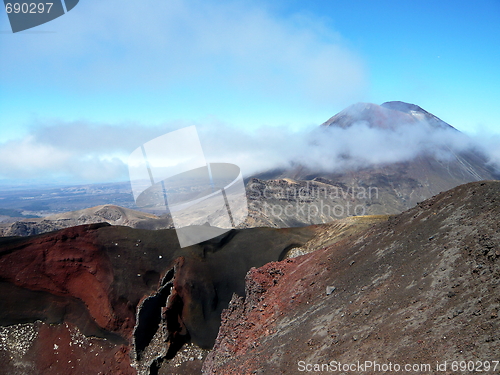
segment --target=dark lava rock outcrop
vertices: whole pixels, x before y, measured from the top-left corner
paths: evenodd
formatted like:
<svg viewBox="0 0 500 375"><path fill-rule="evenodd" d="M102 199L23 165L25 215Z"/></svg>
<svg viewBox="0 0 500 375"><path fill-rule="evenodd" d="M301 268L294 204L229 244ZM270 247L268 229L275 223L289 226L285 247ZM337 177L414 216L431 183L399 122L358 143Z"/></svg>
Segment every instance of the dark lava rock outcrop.
<svg viewBox="0 0 500 375"><path fill-rule="evenodd" d="M346 372L370 374L378 372L373 368L356 368L357 362L399 365L405 374L405 365L423 365L416 373L460 373L452 369L453 360L484 367L487 360L491 370L500 356L500 181L486 181L463 185L438 195L401 214L358 234L353 235L309 254L251 269L246 278L246 297L234 296L228 308L223 312L221 328L214 348L205 361L203 369L206 374L297 374L306 371L338 371L339 364L354 364L354 369ZM440 372L435 368L438 361L441 365L447 361L447 372Z"/></svg>
<svg viewBox="0 0 500 375"><path fill-rule="evenodd" d="M183 365L176 356L176 368L189 367L200 371L204 350L211 347L217 335L222 310L227 306L233 293L244 295L244 276L251 267L259 267L271 261L283 259L290 248L301 246L314 235L316 228L276 229L260 228L231 231L221 236L188 248L180 249L175 230L144 230L102 223L79 226L31 237L0 237L0 364L0 374L155 374L170 366L169 361L182 346L181 354L187 348L198 355L195 360Z"/></svg>

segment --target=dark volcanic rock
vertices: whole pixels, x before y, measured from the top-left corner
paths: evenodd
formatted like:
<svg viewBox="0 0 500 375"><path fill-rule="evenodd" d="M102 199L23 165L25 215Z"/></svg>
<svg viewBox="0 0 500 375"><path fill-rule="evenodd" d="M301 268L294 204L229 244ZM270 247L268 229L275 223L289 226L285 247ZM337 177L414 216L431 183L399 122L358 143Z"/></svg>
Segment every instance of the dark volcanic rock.
<svg viewBox="0 0 500 375"><path fill-rule="evenodd" d="M66 229L37 236L20 238L10 237L0 238L0 357L4 365L0 373L74 374L108 373L112 374L153 373L169 364L161 362L174 356L184 343L192 343L203 348L211 348L217 335L221 311L226 307L233 293L244 294L244 276L252 266L261 266L270 261L282 259L290 247L301 246L314 235L316 228L277 229L261 228L230 231L222 236L181 250L174 230L143 230L105 224L91 224Z"/></svg>
<svg viewBox="0 0 500 375"><path fill-rule="evenodd" d="M448 361L448 372L452 361L492 361L500 356L500 320L498 315L500 308L500 182L486 181L464 185L434 197L403 213L366 231L306 255L252 269L247 275L246 298L234 296L228 309L223 312L223 322L214 348L204 363L204 373L229 374L281 373L288 374L302 373L305 365L326 365L329 371L336 371L330 364L334 361L348 364L373 360L380 364L431 364L431 369L423 369L418 373L437 373L436 362ZM357 373L373 374L378 372L366 369Z"/></svg>

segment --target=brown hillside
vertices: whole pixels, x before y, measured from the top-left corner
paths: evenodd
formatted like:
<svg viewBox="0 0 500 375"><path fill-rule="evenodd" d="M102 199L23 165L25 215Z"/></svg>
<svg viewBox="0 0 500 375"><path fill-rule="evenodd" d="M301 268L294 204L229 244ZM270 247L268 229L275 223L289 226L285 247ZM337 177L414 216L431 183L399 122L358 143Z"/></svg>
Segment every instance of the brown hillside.
<svg viewBox="0 0 500 375"><path fill-rule="evenodd" d="M246 298L234 296L229 308L223 312L223 322L214 348L204 365L204 372L212 374L301 373L299 365L311 364L330 365L333 360L346 364L369 361L385 364L431 364L432 370L416 373L440 373L435 368L437 362L448 362L448 373L460 373L451 371L452 361L489 361L499 360L500 352L500 244L500 182L487 181L463 185L434 197L403 213L366 231L309 254L253 269L247 274ZM373 374L373 368L352 373Z"/></svg>

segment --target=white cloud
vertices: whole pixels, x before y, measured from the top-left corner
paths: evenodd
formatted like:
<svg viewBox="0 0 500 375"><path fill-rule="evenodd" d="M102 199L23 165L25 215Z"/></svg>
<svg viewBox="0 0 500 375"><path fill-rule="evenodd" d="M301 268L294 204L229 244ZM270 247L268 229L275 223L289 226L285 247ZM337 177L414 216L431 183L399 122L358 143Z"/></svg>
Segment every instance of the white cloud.
<svg viewBox="0 0 500 375"><path fill-rule="evenodd" d="M19 34L0 40L0 53L10 57L0 61L1 72L10 72L4 79L20 80L34 86L75 91L81 90L97 92L110 91L110 99L114 90L158 90L162 91L182 87L197 88L209 96L211 91L222 89L254 92L283 101L291 100L311 103L320 102L335 105L348 104L365 86L365 69L360 58L346 47L337 33L328 31L323 20L301 16L281 18L256 3L237 1L205 1L183 0L126 2L115 0L81 3L66 15L45 25L44 28L57 30L52 34Z"/></svg>
<svg viewBox="0 0 500 375"><path fill-rule="evenodd" d="M84 122L72 122L52 121L51 125L40 123L33 127L30 135L25 138L0 144L0 178L20 179L36 178L48 181L63 177L69 180L80 182L126 181L128 177L127 161L131 152L147 141L174 130L190 125L196 125L207 162L230 162L239 166L245 176L277 168L286 168L300 164L317 171L340 172L380 164L407 161L424 152L433 154L440 159L449 156L447 149L458 152L474 147L483 150L492 164L500 168L500 154L498 150L498 139L488 137L468 137L461 133L450 130L436 129L425 123L401 125L392 130L368 127L365 123L358 123L345 129L334 127L309 129L294 133L283 127L260 128L254 131L245 131L218 121L214 120L203 124L189 123L171 123L156 127L148 127L137 124L100 124Z"/></svg>
<svg viewBox="0 0 500 375"><path fill-rule="evenodd" d="M9 141L0 145L0 175L5 178L39 178L55 172L59 169L63 167L70 157L70 154L55 147L40 142L31 135L21 140Z"/></svg>
<svg viewBox="0 0 500 375"><path fill-rule="evenodd" d="M232 129L219 128L217 133L207 129L201 129L200 133L206 141L203 143L205 151L217 161L230 160L239 165L247 175L275 168L288 168L294 165L303 165L317 171L339 172L380 164L408 161L420 154L427 152L442 158L447 156L447 148L458 152L474 146L474 141L458 132L447 130L437 130L426 123L402 125L393 130L389 129L371 128L364 123L357 123L345 129L337 127L319 128L293 133L283 128L260 129L253 133L246 133Z"/></svg>

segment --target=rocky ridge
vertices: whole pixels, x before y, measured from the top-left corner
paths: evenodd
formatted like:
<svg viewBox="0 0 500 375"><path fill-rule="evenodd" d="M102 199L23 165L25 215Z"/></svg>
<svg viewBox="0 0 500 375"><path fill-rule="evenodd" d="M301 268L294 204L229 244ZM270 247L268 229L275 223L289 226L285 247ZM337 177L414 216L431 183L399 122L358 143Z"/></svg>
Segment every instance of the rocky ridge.
<svg viewBox="0 0 500 375"><path fill-rule="evenodd" d="M31 236L84 224L105 223L113 225L122 225L134 228L153 229L162 229L173 228L173 224L170 217L159 217L155 215L118 206L114 205L101 205L86 209L51 215L42 218L26 219L7 224L0 224L0 236Z"/></svg>
<svg viewBox="0 0 500 375"><path fill-rule="evenodd" d="M498 289L500 285L500 181L486 181L463 185L427 200L415 207L367 230L305 255L252 269L247 275L245 297L234 296L228 308L223 312L222 325L215 345L204 364L203 371L207 374L303 373L305 365L326 365L331 372L338 363L346 364L369 361L381 364L430 364L432 369L421 372L436 373L436 363L448 361L448 371L453 361L491 361L499 356L500 300ZM374 369L367 368L361 373L374 374Z"/></svg>

